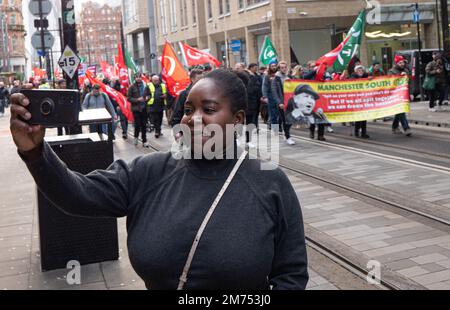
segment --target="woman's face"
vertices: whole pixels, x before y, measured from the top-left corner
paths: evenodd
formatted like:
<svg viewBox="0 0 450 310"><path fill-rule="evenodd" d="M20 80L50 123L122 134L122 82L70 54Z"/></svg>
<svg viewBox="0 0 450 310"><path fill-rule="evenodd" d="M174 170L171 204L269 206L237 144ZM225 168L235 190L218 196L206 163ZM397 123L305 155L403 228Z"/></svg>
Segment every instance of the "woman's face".
<svg viewBox="0 0 450 310"><path fill-rule="evenodd" d="M294 97L294 101L296 104L297 108L301 110L303 114L308 115L312 114L315 105L315 101L314 97L310 94L306 93L300 93Z"/></svg>
<svg viewBox="0 0 450 310"><path fill-rule="evenodd" d="M204 128L209 125L217 125L222 129L223 137L223 145L228 146L234 143L234 132L227 135L226 130L227 125L244 124L245 112L241 111L235 114L232 113L231 108L232 104L229 97L223 95L222 89L211 79L206 79L199 80L189 93L185 106L185 113L182 119L181 124L189 126L191 134L191 145L194 146L194 142L201 141L202 149L207 141L213 137L219 138L216 132L209 132ZM194 124L196 129L194 132Z"/></svg>

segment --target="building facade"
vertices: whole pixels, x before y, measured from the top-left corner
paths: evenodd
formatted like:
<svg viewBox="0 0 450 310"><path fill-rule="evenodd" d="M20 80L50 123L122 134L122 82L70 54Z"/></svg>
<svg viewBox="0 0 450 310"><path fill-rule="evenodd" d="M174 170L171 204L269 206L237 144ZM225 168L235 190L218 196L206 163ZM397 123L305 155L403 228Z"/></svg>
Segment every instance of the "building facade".
<svg viewBox="0 0 450 310"><path fill-rule="evenodd" d="M142 72L153 72L153 69L157 70L158 66L156 55L156 39L154 13L154 3L159 2L160 1L146 0L122 0L123 21L125 40L125 45L135 61L136 64Z"/></svg>
<svg viewBox="0 0 450 310"><path fill-rule="evenodd" d="M1 72L17 72L15 73L23 74L25 70L27 60L25 50L25 30L22 12L22 0L16 0L2 1L0 0L0 33L1 37L0 42L0 68Z"/></svg>
<svg viewBox="0 0 450 310"><path fill-rule="evenodd" d="M89 65L99 65L101 61L105 61L112 65L114 62L114 58L117 54L118 44L121 40L121 35L122 9L120 6L112 7L106 4L102 5L92 1L84 3L79 17L77 17L77 45L80 56L85 59Z"/></svg>
<svg viewBox="0 0 450 310"><path fill-rule="evenodd" d="M387 68L392 65L393 55L396 50L417 48L417 28L413 21L414 8L409 0L381 0L377 1L353 0L163 0L154 2L156 26L156 38L159 55L165 40L172 42L176 48L179 41L201 49L209 49L212 55L223 61L225 65L232 66L237 62L257 62L260 50L265 36L269 35L281 58L291 62L295 58L302 64L318 58L339 44L355 20L360 10L367 7L367 2L380 5L368 10L371 14L362 47L360 57L363 63L368 64L376 60L382 63ZM420 27L423 48L437 48L437 29L435 1L423 0L418 2L421 13ZM239 46L232 50L230 45Z"/></svg>

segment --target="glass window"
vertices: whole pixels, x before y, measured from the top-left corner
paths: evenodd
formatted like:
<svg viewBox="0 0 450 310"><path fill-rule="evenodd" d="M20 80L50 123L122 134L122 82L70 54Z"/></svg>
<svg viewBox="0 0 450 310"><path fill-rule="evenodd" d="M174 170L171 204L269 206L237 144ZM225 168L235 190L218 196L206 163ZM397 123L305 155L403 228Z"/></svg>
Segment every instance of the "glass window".
<svg viewBox="0 0 450 310"><path fill-rule="evenodd" d="M207 0L207 5L208 15L208 19L211 19L213 16L212 11L212 7L211 0Z"/></svg>
<svg viewBox="0 0 450 310"><path fill-rule="evenodd" d="M163 35L167 34L168 31L167 26L166 14L167 0L163 0L161 1L160 2L160 9L161 27L162 33Z"/></svg>
<svg viewBox="0 0 450 310"><path fill-rule="evenodd" d="M176 0L171 0L169 3L170 6L169 9L171 17L171 31L176 31L177 29L177 16L176 11L177 7L176 4Z"/></svg>
<svg viewBox="0 0 450 310"><path fill-rule="evenodd" d="M243 9L245 6L244 0L238 0L238 9Z"/></svg>
<svg viewBox="0 0 450 310"><path fill-rule="evenodd" d="M180 13L181 13L180 15L180 19L181 27L184 27L185 25L185 21L184 16L185 18L184 9L185 9L183 4L184 0L181 0Z"/></svg>
<svg viewBox="0 0 450 310"><path fill-rule="evenodd" d="M184 19L184 26L187 26L188 22L187 6L187 0L182 0L183 2L183 9L184 13L183 11Z"/></svg>
<svg viewBox="0 0 450 310"><path fill-rule="evenodd" d="M123 0L124 14L124 24L125 26L131 24L136 21L136 6L135 1L129 1Z"/></svg>
<svg viewBox="0 0 450 310"><path fill-rule="evenodd" d="M14 50L18 50L18 41L17 36L13 36L11 42L12 40L11 44L12 42L12 49Z"/></svg>
<svg viewBox="0 0 450 310"><path fill-rule="evenodd" d="M230 13L230 0L225 0L225 13L228 13L226 14Z"/></svg>
<svg viewBox="0 0 450 310"><path fill-rule="evenodd" d="M219 16L223 15L224 14L223 7L223 0L219 0Z"/></svg>
<svg viewBox="0 0 450 310"><path fill-rule="evenodd" d="M16 23L16 14L14 13L10 15L10 23L11 25L15 25Z"/></svg>
<svg viewBox="0 0 450 310"><path fill-rule="evenodd" d="M193 23L196 24L197 22L196 9L196 5L195 0L191 0L192 12Z"/></svg>

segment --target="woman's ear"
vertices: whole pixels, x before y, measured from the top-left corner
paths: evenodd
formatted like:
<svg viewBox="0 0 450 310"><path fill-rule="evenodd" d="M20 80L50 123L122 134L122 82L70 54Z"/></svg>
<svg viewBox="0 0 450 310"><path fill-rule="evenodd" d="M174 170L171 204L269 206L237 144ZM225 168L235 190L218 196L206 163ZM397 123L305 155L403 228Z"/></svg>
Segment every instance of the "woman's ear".
<svg viewBox="0 0 450 310"><path fill-rule="evenodd" d="M245 111L243 110L239 110L234 116L234 123L235 125L240 124L245 124L245 118L246 120Z"/></svg>

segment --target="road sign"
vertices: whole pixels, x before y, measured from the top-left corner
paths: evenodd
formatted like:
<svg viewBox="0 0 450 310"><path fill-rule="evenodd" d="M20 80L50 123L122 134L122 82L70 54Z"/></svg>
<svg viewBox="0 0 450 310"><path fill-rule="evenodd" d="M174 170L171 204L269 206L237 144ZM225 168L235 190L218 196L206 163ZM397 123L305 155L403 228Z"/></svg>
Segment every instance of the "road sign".
<svg viewBox="0 0 450 310"><path fill-rule="evenodd" d="M36 17L40 17L39 6L39 1L37 0L31 0L29 4L29 9L32 15ZM42 13L43 17L47 16L51 11L52 9L52 5L50 1L48 0L42 0Z"/></svg>
<svg viewBox="0 0 450 310"><path fill-rule="evenodd" d="M78 55L74 52L70 46L66 45L66 46L58 62L58 63L61 68L70 78L72 80L74 76L81 62L81 61Z"/></svg>
<svg viewBox="0 0 450 310"><path fill-rule="evenodd" d="M49 24L48 20L46 19L38 19L34 20L34 27L37 28L44 28L44 29L48 28Z"/></svg>
<svg viewBox="0 0 450 310"><path fill-rule="evenodd" d="M419 10L416 9L413 14L413 23L419 23L420 21L420 14Z"/></svg>
<svg viewBox="0 0 450 310"><path fill-rule="evenodd" d="M231 40L230 45L231 51L234 52L240 52L241 50L241 41L239 40Z"/></svg>
<svg viewBox="0 0 450 310"><path fill-rule="evenodd" d="M44 49L42 46L41 32L39 31L35 32L32 36L31 41L32 46L37 50L48 49L50 49L53 45L55 41L54 37L48 30L44 30Z"/></svg>

